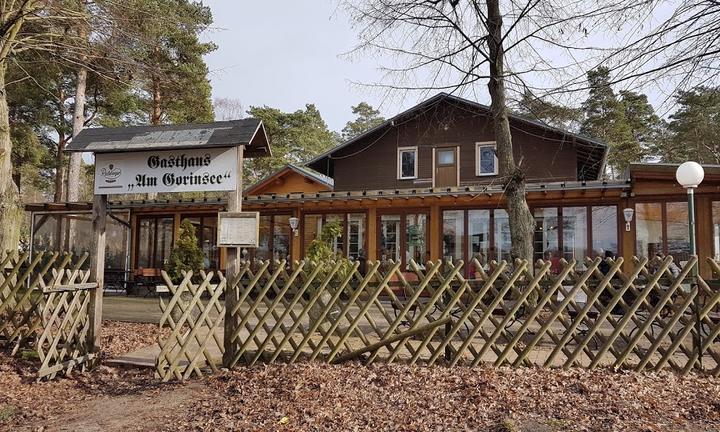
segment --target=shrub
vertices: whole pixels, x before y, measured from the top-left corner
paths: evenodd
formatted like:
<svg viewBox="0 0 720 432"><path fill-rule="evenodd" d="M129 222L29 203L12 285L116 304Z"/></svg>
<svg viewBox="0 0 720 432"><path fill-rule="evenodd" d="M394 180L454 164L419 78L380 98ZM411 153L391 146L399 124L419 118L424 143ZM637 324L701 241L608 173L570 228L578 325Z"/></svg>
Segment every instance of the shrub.
<svg viewBox="0 0 720 432"><path fill-rule="evenodd" d="M174 246L166 264L165 269L172 280L176 282L182 280L183 276L183 272L191 271L195 274L199 274L200 271L204 269L204 253L198 244L198 240L195 233L195 228L189 220L186 219L181 222L179 233L179 238Z"/></svg>

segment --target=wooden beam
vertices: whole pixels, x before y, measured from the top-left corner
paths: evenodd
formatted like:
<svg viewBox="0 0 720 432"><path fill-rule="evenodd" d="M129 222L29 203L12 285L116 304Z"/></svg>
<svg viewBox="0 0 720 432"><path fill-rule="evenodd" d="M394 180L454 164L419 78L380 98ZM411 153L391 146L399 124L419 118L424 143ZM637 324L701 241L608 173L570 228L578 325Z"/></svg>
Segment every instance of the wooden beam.
<svg viewBox="0 0 720 432"><path fill-rule="evenodd" d="M377 342L366 346L358 350L349 353L345 355L332 360L331 363L335 364L340 363L354 359L365 353L374 351L384 346L421 334L450 322L452 320L452 316L447 316L411 330L399 333Z"/></svg>

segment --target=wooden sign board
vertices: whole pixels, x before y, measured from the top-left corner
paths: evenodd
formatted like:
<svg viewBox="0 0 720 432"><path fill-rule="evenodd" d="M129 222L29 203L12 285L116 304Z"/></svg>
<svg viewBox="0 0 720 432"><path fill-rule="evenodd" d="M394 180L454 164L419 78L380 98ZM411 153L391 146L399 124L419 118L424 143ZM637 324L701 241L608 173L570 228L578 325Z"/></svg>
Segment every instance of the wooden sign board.
<svg viewBox="0 0 720 432"><path fill-rule="evenodd" d="M145 151L114 153L99 153L95 155L95 194L157 193L162 192L186 192L233 191L237 189L239 173L237 171L238 147L227 148L183 149L164 151Z"/></svg>
<svg viewBox="0 0 720 432"><path fill-rule="evenodd" d="M258 247L259 237L259 212L220 212L218 215L218 233L217 237L218 247L249 247L254 248Z"/></svg>

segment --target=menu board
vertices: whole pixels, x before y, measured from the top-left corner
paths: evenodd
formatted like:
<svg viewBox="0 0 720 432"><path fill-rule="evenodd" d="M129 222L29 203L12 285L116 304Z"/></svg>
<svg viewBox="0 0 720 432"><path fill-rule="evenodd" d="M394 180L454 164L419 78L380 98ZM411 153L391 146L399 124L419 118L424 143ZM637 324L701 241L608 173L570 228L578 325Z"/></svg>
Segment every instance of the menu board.
<svg viewBox="0 0 720 432"><path fill-rule="evenodd" d="M218 216L218 247L250 247L255 248L258 246L259 232L259 212L221 212Z"/></svg>

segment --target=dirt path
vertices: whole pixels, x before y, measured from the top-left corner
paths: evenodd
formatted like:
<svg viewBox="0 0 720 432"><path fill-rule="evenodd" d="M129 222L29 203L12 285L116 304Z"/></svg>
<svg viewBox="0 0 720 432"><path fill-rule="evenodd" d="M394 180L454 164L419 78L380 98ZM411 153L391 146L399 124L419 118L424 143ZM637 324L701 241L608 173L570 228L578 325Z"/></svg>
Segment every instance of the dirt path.
<svg viewBox="0 0 720 432"><path fill-rule="evenodd" d="M120 431L148 431L165 429L169 426L184 421L186 412L193 404L202 386L202 382L194 382L189 385L135 394L116 396L103 396L89 400L79 405L71 412L62 414L57 417L51 418L41 424L29 425L22 430L36 430L41 427L48 431L85 431L89 432Z"/></svg>

